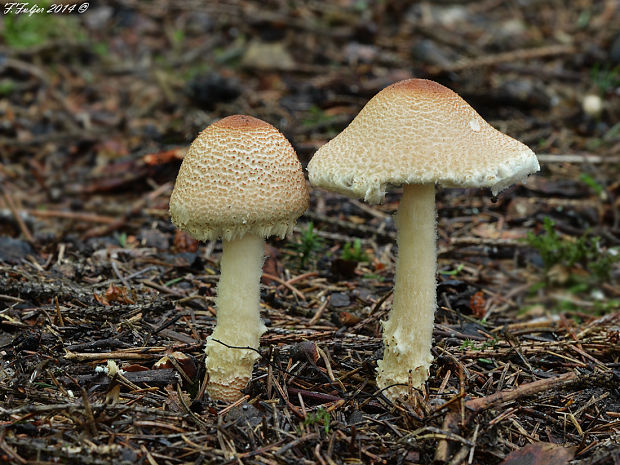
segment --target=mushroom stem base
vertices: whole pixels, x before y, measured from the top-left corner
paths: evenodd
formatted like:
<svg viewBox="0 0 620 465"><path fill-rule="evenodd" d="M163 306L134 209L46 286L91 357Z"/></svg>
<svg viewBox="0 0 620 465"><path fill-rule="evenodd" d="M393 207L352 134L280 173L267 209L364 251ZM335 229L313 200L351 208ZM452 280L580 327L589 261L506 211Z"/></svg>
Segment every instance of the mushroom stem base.
<svg viewBox="0 0 620 465"><path fill-rule="evenodd" d="M221 260L221 275L217 290L217 324L212 335L207 338L206 351L206 368L209 375L207 390L212 399L233 401L241 397L241 391L251 379L254 362L260 357L257 351L261 334L266 330L260 318L259 306L260 300L260 280L264 255L264 239L255 235L249 234L241 238L223 242L223 252Z"/></svg>
<svg viewBox="0 0 620 465"><path fill-rule="evenodd" d="M387 321L383 322L384 359L378 362L377 384L380 389L386 388L383 394L391 400L403 400L409 397L411 389L418 387L427 380L432 359L431 349L434 314L436 306L436 222L435 189L434 184L405 185L396 220L397 225L398 258L396 266L393 307Z"/></svg>

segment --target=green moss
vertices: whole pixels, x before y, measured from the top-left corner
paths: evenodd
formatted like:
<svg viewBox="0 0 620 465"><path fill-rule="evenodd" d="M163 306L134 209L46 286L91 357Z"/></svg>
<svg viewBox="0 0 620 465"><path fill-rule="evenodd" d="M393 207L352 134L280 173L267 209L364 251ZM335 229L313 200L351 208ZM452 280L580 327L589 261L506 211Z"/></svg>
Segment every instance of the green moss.
<svg viewBox="0 0 620 465"><path fill-rule="evenodd" d="M550 218L546 217L543 222L543 233L538 235L528 233L527 242L538 251L543 261L544 266L547 271L555 265L561 265L569 269L577 265L588 271L591 282L600 282L609 280L613 265L620 260L620 255L616 249L604 250L601 246L601 238L587 233L573 240L561 238L555 229L555 223Z"/></svg>
<svg viewBox="0 0 620 465"><path fill-rule="evenodd" d="M81 41L85 40L86 36L84 32L77 16L66 14L35 13L31 15L24 13L19 14L10 12L3 15L2 18L4 25L2 29L2 36L6 45L12 48L23 49L42 45L51 40L69 38L77 41ZM47 9L52 3L47 0L37 2L37 6Z"/></svg>
<svg viewBox="0 0 620 465"><path fill-rule="evenodd" d="M15 89L16 85L15 81L8 79L2 79L4 80L0 80L0 95L3 96L7 96L11 94Z"/></svg>
<svg viewBox="0 0 620 465"><path fill-rule="evenodd" d="M599 90L602 95L603 95L614 89L620 85L620 65L613 67L606 63L602 65L600 63L596 63L591 70L590 75L592 82Z"/></svg>
<svg viewBox="0 0 620 465"><path fill-rule="evenodd" d="M618 302L613 300L605 300L602 285L611 282L614 268L620 260L620 248L604 248L601 244L601 238L588 233L576 238L563 238L556 232L554 222L546 217L543 223L543 233L538 235L528 234L527 242L538 251L542 259L547 279L537 283L529 290L533 294L545 287L562 285L567 296L557 302L556 309L562 311L586 311L596 313L602 313L618 310ZM562 276L561 280L554 282L553 277L557 266ZM585 298L590 303L585 307L576 303ZM599 295L601 297L587 298L586 295L594 296ZM582 296L575 301L571 296Z"/></svg>

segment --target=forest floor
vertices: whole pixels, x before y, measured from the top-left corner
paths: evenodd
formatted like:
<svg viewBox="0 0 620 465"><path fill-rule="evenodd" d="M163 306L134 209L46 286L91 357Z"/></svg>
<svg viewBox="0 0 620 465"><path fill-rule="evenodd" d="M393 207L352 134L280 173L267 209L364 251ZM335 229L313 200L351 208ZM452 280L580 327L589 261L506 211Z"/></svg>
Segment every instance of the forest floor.
<svg viewBox="0 0 620 465"><path fill-rule="evenodd" d="M168 464L193 463L293 464L620 464L620 5L618 0L561 2L552 0L447 2L365 1L119 1L92 3L83 14L2 14L0 63L0 463ZM381 323L390 311L396 250L394 216L401 190L395 187L382 205L374 206L321 190L311 191L311 204L288 239L269 239L261 293L261 314L268 327L246 396L233 406L211 400L204 392L204 341L215 325L214 299L221 242L198 243L171 225L167 204L184 152L198 132L217 119L236 113L253 115L278 127L292 142L304 167L318 148L345 128L367 101L383 87L407 77L431 78L455 90L494 126L529 145L539 156L542 171L493 198L485 189L438 189L438 281L432 368L428 382L405 404L391 404L376 387L375 371L382 354ZM163 356L173 360L162 370L153 367ZM195 370L175 362L190 356Z"/></svg>

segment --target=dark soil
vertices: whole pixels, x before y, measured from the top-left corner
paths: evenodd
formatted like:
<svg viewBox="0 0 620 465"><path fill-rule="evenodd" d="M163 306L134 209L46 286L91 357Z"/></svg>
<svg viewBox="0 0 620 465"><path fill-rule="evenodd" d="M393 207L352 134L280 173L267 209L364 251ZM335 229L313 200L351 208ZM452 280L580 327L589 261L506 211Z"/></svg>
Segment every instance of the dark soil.
<svg viewBox="0 0 620 465"><path fill-rule="evenodd" d="M86 12L18 14L4 11L0 31L0 463L64 463L425 464L620 464L620 7L617 0L562 2L551 0L447 2L363 1L126 1L92 2ZM261 356L243 401L232 406L212 401L204 392L204 339L214 328L220 242L199 244L170 223L167 203L185 150L199 131L217 119L236 113L255 115L279 128L294 145L304 167L316 149L344 129L366 102L383 87L407 77L431 78L456 91L494 126L529 145L539 155L542 171L493 199L485 189L442 189L438 191L438 304L430 379L406 405L392 405L375 386L376 361L382 357L381 324L390 309L396 248L393 216L401 193L396 187L378 207L315 189L311 194L311 206L287 240L269 239L260 311L269 329L261 339ZM192 358L196 371L182 369L177 352ZM164 369L152 369L163 356L173 359Z"/></svg>

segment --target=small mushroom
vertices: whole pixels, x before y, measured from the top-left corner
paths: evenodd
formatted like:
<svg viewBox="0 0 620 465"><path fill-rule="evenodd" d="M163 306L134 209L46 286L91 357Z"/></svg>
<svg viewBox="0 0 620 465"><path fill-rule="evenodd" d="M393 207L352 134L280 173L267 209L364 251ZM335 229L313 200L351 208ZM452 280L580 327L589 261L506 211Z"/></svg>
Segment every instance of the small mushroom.
<svg viewBox="0 0 620 465"><path fill-rule="evenodd" d="M398 82L384 89L371 99L345 130L318 150L308 165L309 178L312 184L372 203L382 203L388 185L403 185L403 193L396 217L398 252L396 268L393 307L387 321L383 323L384 359L378 362L377 384L391 400L406 399L410 386L417 387L427 380L432 359L431 350L433 321L436 304L436 225L435 184L451 187L490 187L493 194L539 170L537 158L528 147L493 128L456 93L435 82L421 79L411 79Z"/></svg>
<svg viewBox="0 0 620 465"><path fill-rule="evenodd" d="M278 130L266 122L249 116L235 115L219 120L202 131L194 141L183 161L170 200L170 211L173 223L179 228L199 240L223 239L223 251L221 259L221 275L217 289L217 322L213 334L206 340L206 368L209 375L207 390L211 397L218 400L233 401L237 399L251 378L253 365L258 356L259 339L265 328L259 317L260 285L266 237L273 235L284 237L292 229L297 219L308 206L308 191L300 163L292 146Z"/></svg>

